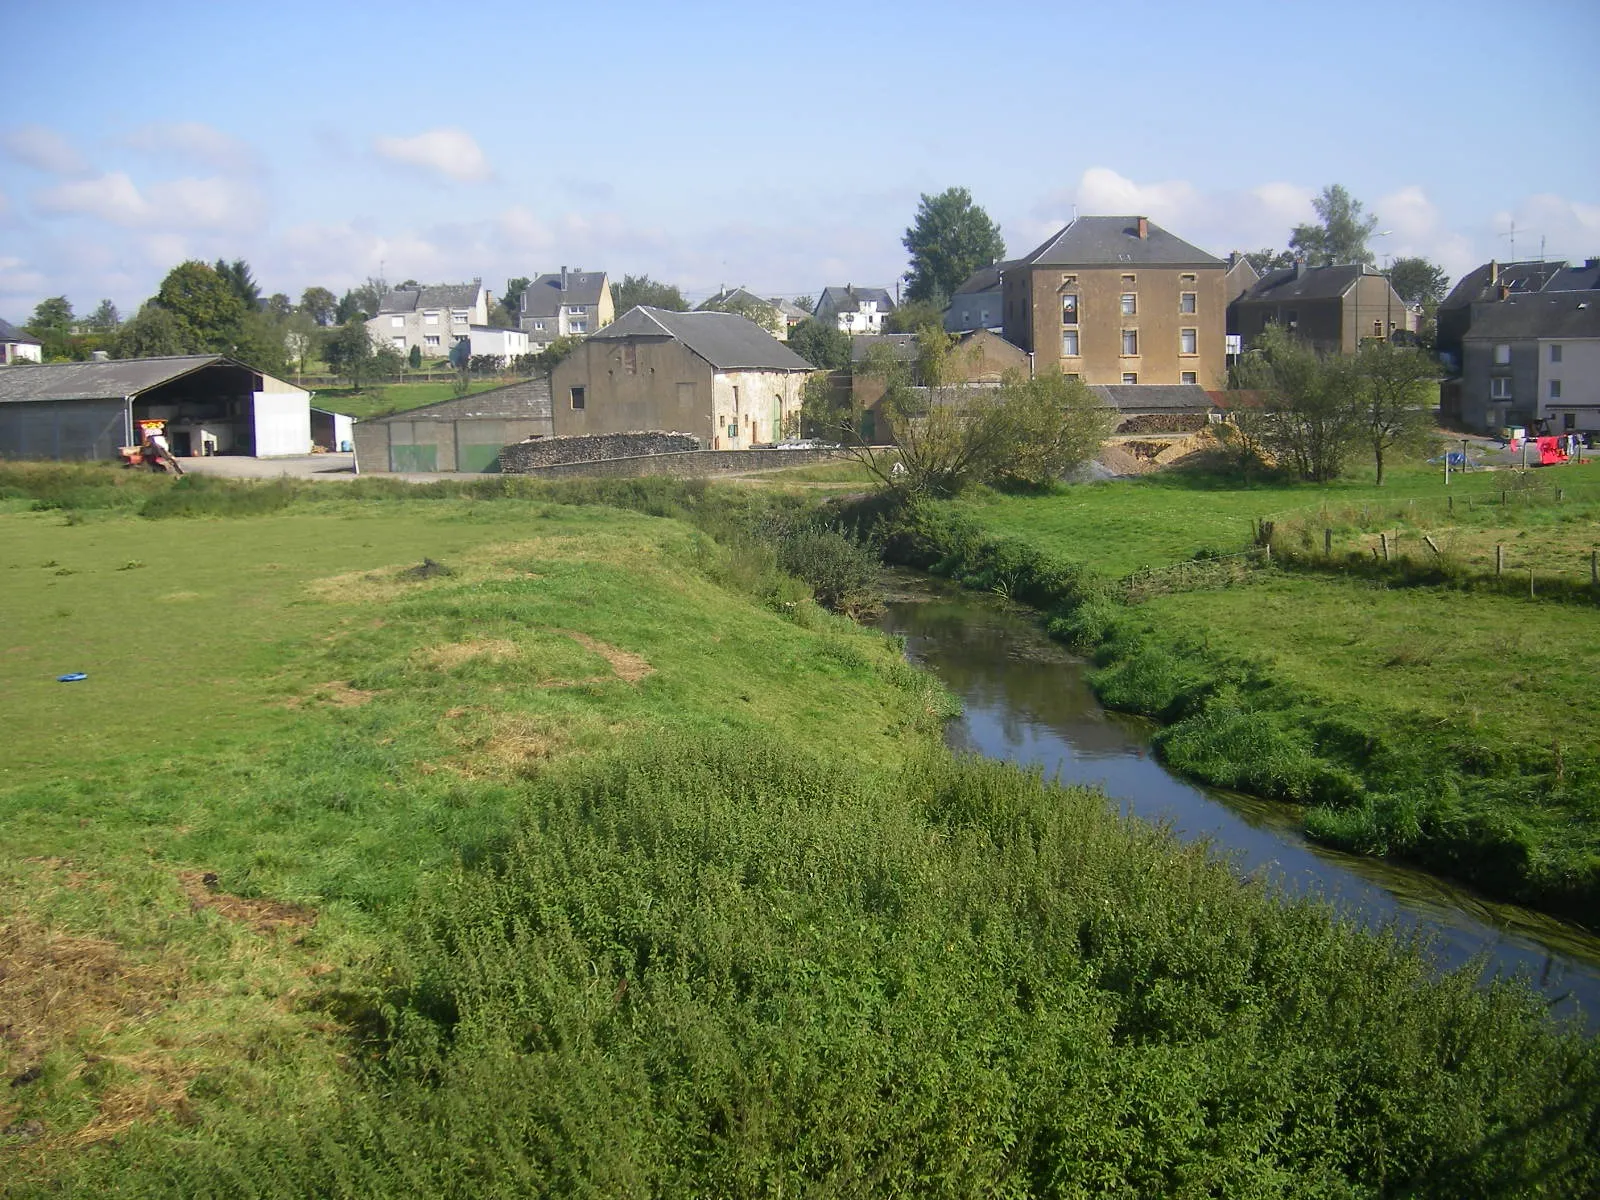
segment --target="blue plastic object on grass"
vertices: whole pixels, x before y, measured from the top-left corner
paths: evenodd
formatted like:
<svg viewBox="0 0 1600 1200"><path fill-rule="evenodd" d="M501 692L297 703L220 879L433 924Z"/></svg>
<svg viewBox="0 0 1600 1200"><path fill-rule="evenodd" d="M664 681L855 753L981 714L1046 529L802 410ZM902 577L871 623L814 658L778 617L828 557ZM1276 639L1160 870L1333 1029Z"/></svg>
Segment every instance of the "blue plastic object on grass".
<svg viewBox="0 0 1600 1200"><path fill-rule="evenodd" d="M61 675L57 677L57 681L65 683L81 681L87 678L86 673L78 672L74 672Z"/></svg>

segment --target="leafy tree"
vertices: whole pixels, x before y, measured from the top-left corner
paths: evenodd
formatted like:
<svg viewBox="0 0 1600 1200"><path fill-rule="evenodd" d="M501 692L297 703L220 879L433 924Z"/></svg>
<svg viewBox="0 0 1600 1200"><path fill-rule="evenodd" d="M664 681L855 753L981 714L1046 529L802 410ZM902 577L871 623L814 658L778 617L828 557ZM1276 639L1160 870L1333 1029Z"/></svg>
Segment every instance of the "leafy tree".
<svg viewBox="0 0 1600 1200"><path fill-rule="evenodd" d="M305 372L307 360L314 354L319 353L326 335L312 315L302 310L296 310L283 323L283 337L285 354L288 360L301 373Z"/></svg>
<svg viewBox="0 0 1600 1200"><path fill-rule="evenodd" d="M172 313L180 329L184 353L233 353L241 335L246 309L233 283L205 263L191 260L176 267L165 277L152 302Z"/></svg>
<svg viewBox="0 0 1600 1200"><path fill-rule="evenodd" d="M85 324L90 328L98 332L108 333L116 330L122 321L116 305L109 298L101 300L94 312L86 319Z"/></svg>
<svg viewBox="0 0 1600 1200"><path fill-rule="evenodd" d="M223 352L262 371L276 375L284 374L288 363L287 329L284 321L262 311L252 310L244 313L230 347Z"/></svg>
<svg viewBox="0 0 1600 1200"><path fill-rule="evenodd" d="M1036 487L1049 484L1065 470L1094 454L1109 427L1086 386L1059 376L1028 381L1018 374L1008 375L1000 387L962 386L952 339L941 330L925 327L919 336L917 361L908 364L885 345L873 345L857 374L880 381L884 391L873 407L890 428L883 430L856 403L853 394L833 389L821 374L808 379L803 404L807 423L822 435L840 443L888 489L912 496L951 497L976 484L997 483ZM894 448L876 444L884 433L893 433Z"/></svg>
<svg viewBox="0 0 1600 1200"><path fill-rule="evenodd" d="M843 370L849 368L851 360L851 345L849 336L830 323L811 319L799 323L789 332L788 347L795 353L818 368L826 370Z"/></svg>
<svg viewBox="0 0 1600 1200"><path fill-rule="evenodd" d="M674 311L688 311L690 306L677 286L654 280L647 275L630 275L624 275L621 283L613 286L613 301L616 312L620 314L634 307L642 305Z"/></svg>
<svg viewBox="0 0 1600 1200"><path fill-rule="evenodd" d="M884 322L884 331L891 333L914 333L926 327L943 328L944 306L934 301L909 301L888 314Z"/></svg>
<svg viewBox="0 0 1600 1200"><path fill-rule="evenodd" d="M547 375L577 348L583 339L569 336L556 337L542 352L529 356L534 362L538 370Z"/></svg>
<svg viewBox="0 0 1600 1200"><path fill-rule="evenodd" d="M1416 452L1427 446L1433 426L1432 400L1436 394L1432 386L1440 373L1437 363L1418 349L1378 341L1364 342L1355 358L1349 381L1356 436L1373 452L1377 485L1383 485L1385 454L1391 448Z"/></svg>
<svg viewBox="0 0 1600 1200"><path fill-rule="evenodd" d="M510 319L509 328L516 328L520 319L521 301L523 295L531 284L529 277L515 277L507 280L505 291L501 299L501 303Z"/></svg>
<svg viewBox="0 0 1600 1200"><path fill-rule="evenodd" d="M322 287L314 286L303 291L300 303L300 310L308 315L320 326L326 327L334 321L339 302L332 292Z"/></svg>
<svg viewBox="0 0 1600 1200"><path fill-rule="evenodd" d="M1268 325L1252 354L1246 355L1234 369L1237 386L1260 393L1263 407L1262 440L1278 462L1300 477L1315 482L1329 482L1340 475L1359 430L1358 411L1352 401L1353 383L1348 362L1339 356L1322 356L1278 325Z"/></svg>
<svg viewBox="0 0 1600 1200"><path fill-rule="evenodd" d="M813 296L802 294L794 298L791 302L795 307L800 309L807 313L813 313L816 307L816 301Z"/></svg>
<svg viewBox="0 0 1600 1200"><path fill-rule="evenodd" d="M47 361L71 358L71 341L74 323L74 314L71 304L65 296L57 296L39 302L25 327L27 331L40 340L42 357Z"/></svg>
<svg viewBox="0 0 1600 1200"><path fill-rule="evenodd" d="M1340 184L1326 186L1312 203L1320 223L1298 225L1292 230L1289 247L1305 254L1309 265L1318 266L1353 264L1372 266L1376 258L1366 245L1379 223L1376 215L1364 215L1362 202L1355 200Z"/></svg>
<svg viewBox="0 0 1600 1200"><path fill-rule="evenodd" d="M422 354L420 345L414 344L410 348L408 356L408 364L411 369L415 370L420 369L422 362Z"/></svg>
<svg viewBox="0 0 1600 1200"><path fill-rule="evenodd" d="M343 326L358 315L369 318L377 315L383 297L389 290L387 283L380 278L369 277L364 283L356 288L348 290L338 303L335 314L337 322Z"/></svg>
<svg viewBox="0 0 1600 1200"><path fill-rule="evenodd" d="M364 319L358 317L345 323L330 337L325 349L326 360L333 372L347 379L354 390L360 392L364 381L371 378L376 372L378 356Z"/></svg>
<svg viewBox="0 0 1600 1200"><path fill-rule="evenodd" d="M408 278L396 286L396 290L416 289L420 289L421 285L417 280Z"/></svg>
<svg viewBox="0 0 1600 1200"><path fill-rule="evenodd" d="M999 228L981 207L975 205L967 188L953 187L934 197L923 194L913 223L905 232L902 242L911 257L907 293L908 300L944 302L975 271L1003 258L1005 249Z"/></svg>
<svg viewBox="0 0 1600 1200"><path fill-rule="evenodd" d="M230 264L219 258L213 268L219 276L228 282L246 309L251 310L261 308L262 299L259 287L246 261L241 259L236 259Z"/></svg>
<svg viewBox="0 0 1600 1200"><path fill-rule="evenodd" d="M264 302L263 309L267 314L280 321L287 319L293 311L293 304L288 295L283 293L275 293Z"/></svg>
<svg viewBox="0 0 1600 1200"><path fill-rule="evenodd" d="M1388 274L1391 285L1402 300L1408 304L1434 310L1447 297L1451 278L1444 270L1424 257L1401 256L1391 263Z"/></svg>
<svg viewBox="0 0 1600 1200"><path fill-rule="evenodd" d="M152 301L145 303L134 317L121 325L116 334L110 350L115 358L124 359L182 354L186 351L184 332L176 316L170 310Z"/></svg>
<svg viewBox="0 0 1600 1200"><path fill-rule="evenodd" d="M1264 275L1273 270L1283 269L1293 265L1294 255L1290 250L1274 250L1269 247L1245 253L1244 257L1259 275Z"/></svg>

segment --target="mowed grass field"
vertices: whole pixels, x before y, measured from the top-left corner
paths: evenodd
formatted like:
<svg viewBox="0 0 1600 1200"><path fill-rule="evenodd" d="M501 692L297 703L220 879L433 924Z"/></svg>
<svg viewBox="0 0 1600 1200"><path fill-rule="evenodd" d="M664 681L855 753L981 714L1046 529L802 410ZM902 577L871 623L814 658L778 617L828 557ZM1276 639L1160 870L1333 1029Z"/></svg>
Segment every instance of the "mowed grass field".
<svg viewBox="0 0 1600 1200"><path fill-rule="evenodd" d="M366 386L358 393L348 388L317 388L313 402L315 406L343 413L359 419L397 411L404 411L456 398L455 385L449 381L423 381L418 383L374 384ZM508 385L508 380L475 378L469 382L469 395Z"/></svg>
<svg viewBox="0 0 1600 1200"><path fill-rule="evenodd" d="M0 961L0 1077L24 1084L0 1091L3 1173L30 1177L143 1121L193 1121L216 1106L287 1112L338 1085L352 1024L383 986L372 964L392 947L398 913L431 875L486 853L507 836L525 781L571 761L645 742L665 729L685 740L747 735L816 744L869 772L894 765L935 728L936 695L884 639L819 611L790 620L714 583L721 549L684 524L606 508L460 500L357 502L332 496L277 514L238 519L145 520L122 511L34 512L26 500L5 501L0 516L0 652L6 686L0 700Z"/></svg>

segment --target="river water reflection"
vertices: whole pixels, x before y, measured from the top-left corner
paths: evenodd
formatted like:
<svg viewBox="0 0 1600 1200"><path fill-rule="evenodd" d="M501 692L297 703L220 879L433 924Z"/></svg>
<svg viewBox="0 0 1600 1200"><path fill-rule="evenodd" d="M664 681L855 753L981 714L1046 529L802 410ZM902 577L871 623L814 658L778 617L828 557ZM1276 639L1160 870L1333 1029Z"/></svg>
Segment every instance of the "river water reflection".
<svg viewBox="0 0 1600 1200"><path fill-rule="evenodd" d="M1348 917L1373 927L1392 925L1426 935L1439 962L1455 968L1484 953L1487 974L1522 975L1550 999L1556 1013L1580 1013L1590 1030L1600 1028L1600 940L1568 924L1513 906L1490 902L1423 872L1332 851L1304 839L1296 811L1286 806L1200 787L1169 773L1153 756L1147 723L1102 709L1086 682L1086 665L1046 638L1031 615L990 598L964 594L913 576L900 576L879 627L904 638L909 659L932 670L965 704L965 713L947 729L947 742L955 748L1042 769L1047 778L1101 787L1121 811L1169 826L1184 840L1207 839L1243 873L1267 873L1291 893L1323 895Z"/></svg>

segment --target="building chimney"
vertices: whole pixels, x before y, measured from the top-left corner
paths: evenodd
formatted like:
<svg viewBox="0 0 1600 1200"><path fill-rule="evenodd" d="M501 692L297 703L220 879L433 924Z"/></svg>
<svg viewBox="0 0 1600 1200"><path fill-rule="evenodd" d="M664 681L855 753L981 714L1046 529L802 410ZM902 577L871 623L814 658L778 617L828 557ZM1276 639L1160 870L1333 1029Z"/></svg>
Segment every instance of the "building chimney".
<svg viewBox="0 0 1600 1200"><path fill-rule="evenodd" d="M1491 260L1489 267L1489 285L1492 287L1498 284L1499 276L1499 263L1495 260Z"/></svg>
<svg viewBox="0 0 1600 1200"><path fill-rule="evenodd" d="M1294 278L1298 279L1303 276L1307 268L1307 262L1304 255L1296 255L1293 264Z"/></svg>
<svg viewBox="0 0 1600 1200"><path fill-rule="evenodd" d="M564 264L561 268L561 276L560 291L565 292L568 288L568 268Z"/></svg>
<svg viewBox="0 0 1600 1200"><path fill-rule="evenodd" d="M1504 301L1509 298L1511 290L1509 286L1502 284L1497 287L1497 296L1500 301Z"/></svg>
<svg viewBox="0 0 1600 1200"><path fill-rule="evenodd" d="M1147 240L1149 233L1149 225L1148 218L1140 215L1137 219L1137 236L1142 240Z"/></svg>

